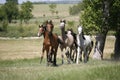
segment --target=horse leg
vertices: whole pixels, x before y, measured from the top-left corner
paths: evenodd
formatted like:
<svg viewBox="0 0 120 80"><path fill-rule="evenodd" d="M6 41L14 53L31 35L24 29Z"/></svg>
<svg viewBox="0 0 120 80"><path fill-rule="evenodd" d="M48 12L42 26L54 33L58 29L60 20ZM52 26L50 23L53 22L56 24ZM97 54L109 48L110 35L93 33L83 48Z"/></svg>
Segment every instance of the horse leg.
<svg viewBox="0 0 120 80"><path fill-rule="evenodd" d="M88 52L87 59L89 62L89 56L92 50L93 46L93 41L91 41L91 45L89 47Z"/></svg>
<svg viewBox="0 0 120 80"><path fill-rule="evenodd" d="M40 59L40 65L43 59L44 53L45 50L43 46L42 51L42 53Z"/></svg>
<svg viewBox="0 0 120 80"><path fill-rule="evenodd" d="M80 51L80 47L78 47L77 50L77 55L76 64L78 64Z"/></svg>
<svg viewBox="0 0 120 80"><path fill-rule="evenodd" d="M49 50L50 57L50 61L52 64L53 60L52 62L52 57L54 53L54 51L52 47L50 51Z"/></svg>
<svg viewBox="0 0 120 80"><path fill-rule="evenodd" d="M77 57L77 48L75 51L75 59L74 59L76 63Z"/></svg>
<svg viewBox="0 0 120 80"><path fill-rule="evenodd" d="M89 60L89 56L92 50L91 46L88 50L87 59L88 62Z"/></svg>
<svg viewBox="0 0 120 80"><path fill-rule="evenodd" d="M87 49L84 49L84 63L87 63Z"/></svg>
<svg viewBox="0 0 120 80"><path fill-rule="evenodd" d="M76 49L74 49L74 51L72 55L72 61L75 62L76 62L76 56L75 58Z"/></svg>
<svg viewBox="0 0 120 80"><path fill-rule="evenodd" d="M55 49L54 54L54 61L53 65L56 66L57 65L56 62L57 50L58 49Z"/></svg>
<svg viewBox="0 0 120 80"><path fill-rule="evenodd" d="M63 49L64 48L60 47L61 51L62 63L63 65L64 63L64 56Z"/></svg>
<svg viewBox="0 0 120 80"><path fill-rule="evenodd" d="M65 53L67 58L68 64L70 64L70 56L69 49L68 46Z"/></svg>
<svg viewBox="0 0 120 80"><path fill-rule="evenodd" d="M82 51L81 49L80 53L79 57L80 56L79 60L82 62Z"/></svg>
<svg viewBox="0 0 120 80"><path fill-rule="evenodd" d="M49 50L49 49L46 51L47 55L46 53L47 61L47 66L51 65L50 64L51 58L51 54Z"/></svg>
<svg viewBox="0 0 120 80"><path fill-rule="evenodd" d="M74 57L74 52L72 55L72 48L74 47L70 47L70 59L73 63Z"/></svg>

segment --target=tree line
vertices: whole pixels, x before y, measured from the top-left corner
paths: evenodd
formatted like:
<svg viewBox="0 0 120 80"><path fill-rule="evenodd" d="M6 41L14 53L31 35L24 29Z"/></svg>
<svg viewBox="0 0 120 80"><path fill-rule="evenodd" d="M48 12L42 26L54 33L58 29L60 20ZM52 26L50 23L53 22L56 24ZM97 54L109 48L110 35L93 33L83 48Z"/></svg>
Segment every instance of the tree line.
<svg viewBox="0 0 120 80"><path fill-rule="evenodd" d="M32 12L33 6L31 2L29 1L25 2L24 1L21 5L19 10L17 3L19 3L15 1L17 0L7 0L5 4L3 4L0 8L0 22L3 26L1 27L0 28L1 32L2 30L6 30L6 29L4 25L7 25L7 23L10 23L14 20L20 20L21 24L23 21L26 23L33 17Z"/></svg>

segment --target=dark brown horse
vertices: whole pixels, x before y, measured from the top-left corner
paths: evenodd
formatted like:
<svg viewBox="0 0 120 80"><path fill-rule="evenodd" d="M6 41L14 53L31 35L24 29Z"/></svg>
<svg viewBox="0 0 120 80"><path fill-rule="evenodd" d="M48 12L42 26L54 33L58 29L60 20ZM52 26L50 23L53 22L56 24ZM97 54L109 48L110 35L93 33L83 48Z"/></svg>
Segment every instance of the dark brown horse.
<svg viewBox="0 0 120 80"><path fill-rule="evenodd" d="M53 62L53 65L56 65L56 59L59 42L58 44L58 36L57 35L52 33L52 29L50 28L53 28L52 25L49 24L51 23L47 23L47 25L43 25L39 26L39 30L38 35L39 36L43 35L44 37L43 48L42 49L41 62L44 54L44 51L46 51L47 62L47 66L48 65ZM54 54L54 59L52 62L52 57Z"/></svg>

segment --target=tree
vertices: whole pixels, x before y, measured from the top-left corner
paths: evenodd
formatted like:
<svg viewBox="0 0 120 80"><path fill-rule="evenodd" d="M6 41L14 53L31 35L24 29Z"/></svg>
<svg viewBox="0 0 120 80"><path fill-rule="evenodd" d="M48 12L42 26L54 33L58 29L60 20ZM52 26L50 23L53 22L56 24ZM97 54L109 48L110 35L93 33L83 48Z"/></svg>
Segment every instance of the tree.
<svg viewBox="0 0 120 80"><path fill-rule="evenodd" d="M29 1L25 2L21 5L21 10L19 12L19 18L21 21L22 23L23 19L25 23L26 21L26 23L33 17L32 12L33 6L31 2Z"/></svg>
<svg viewBox="0 0 120 80"><path fill-rule="evenodd" d="M111 0L109 1L110 5L110 12L109 23L110 25L108 26L110 26L112 30L116 31L115 37L116 37L115 45L114 50L114 58L116 59L120 59L120 14L119 16L120 12L120 0Z"/></svg>
<svg viewBox="0 0 120 80"><path fill-rule="evenodd" d="M89 30L90 32L93 31L91 32L97 31L96 34L97 34L96 37L95 51L93 57L99 59L103 59L103 55L104 47L106 39L106 36L109 29L108 22L109 13L108 0L93 0L95 1L89 0L83 0L83 4L84 8L82 14L81 12L80 20L81 18L80 22L84 27L84 31L86 31L86 34Z"/></svg>
<svg viewBox="0 0 120 80"><path fill-rule="evenodd" d="M3 7L4 6L0 7L0 21L2 21L6 19L6 14L3 8Z"/></svg>
<svg viewBox="0 0 120 80"><path fill-rule="evenodd" d="M18 7L16 3L12 1L9 1L7 2L2 6L1 7L3 12L1 13L5 13L3 14L7 16L6 17L10 24L13 19L17 19L18 13Z"/></svg>
<svg viewBox="0 0 120 80"><path fill-rule="evenodd" d="M52 14L52 15L56 12L55 8L56 10L57 5L55 4L50 4L49 7Z"/></svg>
<svg viewBox="0 0 120 80"><path fill-rule="evenodd" d="M18 0L6 0L6 2L7 2L11 1L16 3L17 4L18 4Z"/></svg>
<svg viewBox="0 0 120 80"><path fill-rule="evenodd" d="M5 11L4 12L3 7L0 7L0 31L7 31L7 29L8 23Z"/></svg>

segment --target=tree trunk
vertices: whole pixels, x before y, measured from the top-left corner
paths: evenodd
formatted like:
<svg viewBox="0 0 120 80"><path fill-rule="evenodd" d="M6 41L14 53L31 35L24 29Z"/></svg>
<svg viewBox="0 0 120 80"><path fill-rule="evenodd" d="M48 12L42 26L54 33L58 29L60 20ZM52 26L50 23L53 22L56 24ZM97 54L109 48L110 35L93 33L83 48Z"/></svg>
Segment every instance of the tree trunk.
<svg viewBox="0 0 120 80"><path fill-rule="evenodd" d="M94 50L93 59L97 59L102 60L103 59L103 55L104 47L106 39L106 34L100 34L96 35L96 41Z"/></svg>
<svg viewBox="0 0 120 80"><path fill-rule="evenodd" d="M116 36L116 38L114 50L114 59L119 60L120 58L120 32L118 32Z"/></svg>
<svg viewBox="0 0 120 80"><path fill-rule="evenodd" d="M103 23L101 29L101 33L100 34L96 36L96 42L94 50L93 58L96 59L103 59L103 55L104 47L106 39L106 36L109 28L108 25L109 9L109 2L108 1L110 0L102 0L102 3L103 7L102 5L103 11Z"/></svg>

